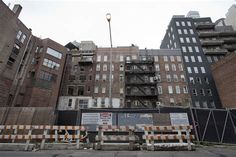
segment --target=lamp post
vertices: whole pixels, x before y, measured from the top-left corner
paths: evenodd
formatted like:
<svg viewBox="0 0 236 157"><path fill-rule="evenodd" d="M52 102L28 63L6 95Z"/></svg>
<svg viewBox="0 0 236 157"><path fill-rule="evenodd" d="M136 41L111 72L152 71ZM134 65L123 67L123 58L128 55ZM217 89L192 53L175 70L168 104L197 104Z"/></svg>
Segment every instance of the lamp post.
<svg viewBox="0 0 236 157"><path fill-rule="evenodd" d="M111 88L112 84L112 42L111 29L111 25L110 23L111 19L111 15L112 14L108 13L106 14L106 18L109 24L109 28L110 42L110 61L109 59L110 64L109 83L109 106L110 108L114 107L112 105L112 86Z"/></svg>

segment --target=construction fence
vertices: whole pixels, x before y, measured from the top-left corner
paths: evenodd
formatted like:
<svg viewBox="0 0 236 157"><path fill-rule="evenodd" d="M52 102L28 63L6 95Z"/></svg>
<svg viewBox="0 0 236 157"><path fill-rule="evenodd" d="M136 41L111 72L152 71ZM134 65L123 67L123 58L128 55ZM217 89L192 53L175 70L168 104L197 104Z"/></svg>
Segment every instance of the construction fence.
<svg viewBox="0 0 236 157"><path fill-rule="evenodd" d="M188 108L164 107L158 109L93 109L83 109L76 111L58 111L58 118L56 124L59 125L83 125L88 127L88 130L91 135L90 138L90 142L95 140L96 129L98 125L105 125L128 126L134 126L140 129L141 134L141 126L146 125L154 125L158 126L169 125L188 125L188 124L193 126L193 133L197 142L208 142L225 143L229 143L236 144L236 110L224 109L210 109Z"/></svg>

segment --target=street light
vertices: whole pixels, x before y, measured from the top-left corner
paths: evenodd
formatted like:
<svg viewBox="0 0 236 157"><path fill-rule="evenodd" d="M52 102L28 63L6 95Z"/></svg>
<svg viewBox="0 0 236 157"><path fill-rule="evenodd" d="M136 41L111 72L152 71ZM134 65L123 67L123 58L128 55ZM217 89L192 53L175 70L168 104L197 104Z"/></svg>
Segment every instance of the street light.
<svg viewBox="0 0 236 157"><path fill-rule="evenodd" d="M111 29L111 25L110 23L111 19L111 15L112 14L108 13L106 14L106 18L109 24L109 28L110 40L110 61L109 59L110 63L110 67L109 82L109 107L112 108L112 87L111 89L112 83L112 42Z"/></svg>

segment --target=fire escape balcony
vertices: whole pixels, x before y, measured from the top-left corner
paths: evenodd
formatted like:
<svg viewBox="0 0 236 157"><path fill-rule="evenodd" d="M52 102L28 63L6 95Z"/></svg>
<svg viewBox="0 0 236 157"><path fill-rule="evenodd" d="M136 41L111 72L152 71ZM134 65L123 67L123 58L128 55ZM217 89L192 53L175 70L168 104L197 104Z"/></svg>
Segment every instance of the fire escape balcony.
<svg viewBox="0 0 236 157"><path fill-rule="evenodd" d="M158 83L154 82L126 82L125 84L128 86L138 86L136 85L145 86L154 86Z"/></svg>
<svg viewBox="0 0 236 157"><path fill-rule="evenodd" d="M224 43L227 43L225 44L230 43L236 43L236 37L228 37L230 38L226 38L222 39L224 40Z"/></svg>
<svg viewBox="0 0 236 157"><path fill-rule="evenodd" d="M205 48L204 50L203 48L204 54L209 55L224 55L228 52L227 49L221 49L215 48L217 49L209 48Z"/></svg>
<svg viewBox="0 0 236 157"><path fill-rule="evenodd" d="M87 63L92 64L93 62L93 57L91 56L82 56L80 57L78 63L79 61L79 64Z"/></svg>
<svg viewBox="0 0 236 157"><path fill-rule="evenodd" d="M221 37L228 37L226 36L231 37L236 37L236 31L228 31L226 32L220 32L219 35Z"/></svg>
<svg viewBox="0 0 236 157"><path fill-rule="evenodd" d="M215 25L214 23L197 23L196 26L197 29L214 29Z"/></svg>
<svg viewBox="0 0 236 157"><path fill-rule="evenodd" d="M218 40L208 39L202 40L201 38L200 42L201 41L202 46L212 46L217 45L221 45L225 42L222 40Z"/></svg>
<svg viewBox="0 0 236 157"><path fill-rule="evenodd" d="M236 45L224 45L224 48L228 50L229 51L235 51L236 49Z"/></svg>
<svg viewBox="0 0 236 157"><path fill-rule="evenodd" d="M154 63L154 59L152 58L148 58L144 60L137 60L139 59L135 60L126 60L125 63L128 64L153 64Z"/></svg>
<svg viewBox="0 0 236 157"><path fill-rule="evenodd" d="M125 70L125 74L127 75L132 74L154 74L155 76L155 71L153 70L142 70L136 69L138 70Z"/></svg>

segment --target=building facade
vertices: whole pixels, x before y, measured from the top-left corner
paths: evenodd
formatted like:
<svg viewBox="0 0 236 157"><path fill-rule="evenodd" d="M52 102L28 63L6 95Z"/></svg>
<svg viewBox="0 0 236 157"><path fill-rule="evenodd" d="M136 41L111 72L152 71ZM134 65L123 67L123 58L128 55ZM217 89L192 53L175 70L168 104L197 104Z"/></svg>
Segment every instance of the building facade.
<svg viewBox="0 0 236 157"><path fill-rule="evenodd" d="M236 108L236 83L235 85L236 77L236 53L233 53L228 56L212 65L212 69L213 75L219 95L220 99L221 99L222 105L225 108Z"/></svg>
<svg viewBox="0 0 236 157"><path fill-rule="evenodd" d="M232 25L233 28L236 32L236 23L235 19L236 15L236 4L233 4L228 10L228 12L226 14L225 23L228 25Z"/></svg>

